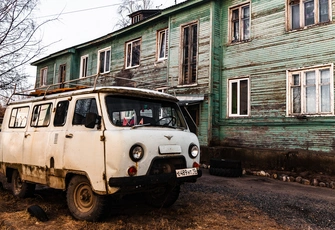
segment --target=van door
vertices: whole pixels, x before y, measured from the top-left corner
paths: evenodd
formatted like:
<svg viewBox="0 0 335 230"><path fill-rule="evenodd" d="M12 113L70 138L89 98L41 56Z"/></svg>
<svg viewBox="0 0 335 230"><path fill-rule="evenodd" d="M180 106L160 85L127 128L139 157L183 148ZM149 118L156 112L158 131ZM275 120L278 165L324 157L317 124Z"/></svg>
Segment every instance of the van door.
<svg viewBox="0 0 335 230"><path fill-rule="evenodd" d="M22 160L23 152L23 145L25 137L26 129L28 122L28 117L30 109L29 105L23 105L14 108L12 107L8 107L4 118L4 122L2 125L1 137L2 141L1 146L3 155L1 159L3 162L7 162L21 164Z"/></svg>
<svg viewBox="0 0 335 230"><path fill-rule="evenodd" d="M69 170L79 171L86 174L87 178L89 179L94 190L104 192L106 191L105 170L105 160L103 132L103 128L99 127L99 119L96 120L96 125L92 128L85 127L86 117L88 113L92 114L93 113L101 117L101 109L99 108L98 97L94 96L90 97L83 95L85 96L75 97L69 114L72 118L72 122L67 125L67 130L65 136L64 161L64 167Z"/></svg>
<svg viewBox="0 0 335 230"><path fill-rule="evenodd" d="M25 134L23 149L23 158L22 163L24 166L23 171L22 178L29 181L45 184L46 183L46 179L45 160L48 141L49 134L50 134L49 130L52 110L53 108L53 103L50 101L42 104L34 104L32 112L31 119L29 122L27 130Z"/></svg>
<svg viewBox="0 0 335 230"><path fill-rule="evenodd" d="M66 131L67 133L66 126L68 122L69 124L69 119L67 119L68 115L68 110L70 101L66 99L60 99L53 105L55 105L52 127L49 131L50 132L49 137L46 153L45 164L48 168L48 172L47 185L52 188L65 189L65 182L63 172L63 156L65 139Z"/></svg>

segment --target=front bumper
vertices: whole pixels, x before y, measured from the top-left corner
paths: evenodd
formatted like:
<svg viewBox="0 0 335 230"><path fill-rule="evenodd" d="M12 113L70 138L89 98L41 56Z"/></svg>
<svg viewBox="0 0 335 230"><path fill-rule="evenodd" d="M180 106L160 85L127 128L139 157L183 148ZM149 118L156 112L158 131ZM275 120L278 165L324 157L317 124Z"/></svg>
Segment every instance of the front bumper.
<svg viewBox="0 0 335 230"><path fill-rule="evenodd" d="M155 175L133 176L135 177L116 177L118 178L113 177L109 178L109 186L112 187L120 187L121 189L124 187L128 187L139 188L148 186L153 185L176 184L180 184L186 182L196 182L197 178L201 177L202 175L202 171L197 169L198 175L183 177L176 178L176 173L167 173Z"/></svg>

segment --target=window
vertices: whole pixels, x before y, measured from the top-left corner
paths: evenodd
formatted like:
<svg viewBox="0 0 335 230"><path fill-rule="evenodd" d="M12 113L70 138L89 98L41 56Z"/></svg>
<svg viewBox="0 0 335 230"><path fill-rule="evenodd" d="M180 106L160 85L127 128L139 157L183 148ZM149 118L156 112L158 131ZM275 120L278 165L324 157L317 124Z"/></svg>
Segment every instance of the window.
<svg viewBox="0 0 335 230"><path fill-rule="evenodd" d="M65 101L61 101L57 103L57 105L55 115L54 122L54 126L63 126L65 125L68 109L69 101L67 100Z"/></svg>
<svg viewBox="0 0 335 230"><path fill-rule="evenodd" d="M229 104L228 102L229 108L229 116L248 116L249 114L250 109L249 100L250 95L249 84L249 78L244 78L240 79L235 79L229 80Z"/></svg>
<svg viewBox="0 0 335 230"><path fill-rule="evenodd" d="M246 3L248 4L241 5L237 7L230 8L230 42L238 42L245 41L250 39L250 3Z"/></svg>
<svg viewBox="0 0 335 230"><path fill-rule="evenodd" d="M129 68L139 66L140 62L141 43L141 41L142 40L139 39L126 43L126 68Z"/></svg>
<svg viewBox="0 0 335 230"><path fill-rule="evenodd" d="M94 113L98 115L98 113L96 101L94 98L90 98L86 99L81 99L76 102L74 114L72 124L75 125L84 125L86 116L89 113Z"/></svg>
<svg viewBox="0 0 335 230"><path fill-rule="evenodd" d="M29 107L23 107L19 108L13 108L11 112L11 115L9 123L9 127L12 128L22 128L26 127L28 114L29 110Z"/></svg>
<svg viewBox="0 0 335 230"><path fill-rule="evenodd" d="M143 15L139 14L132 17L132 24L134 24L142 20L142 16Z"/></svg>
<svg viewBox="0 0 335 230"><path fill-rule="evenodd" d="M66 64L62 64L61 66L60 64L59 73L59 84L60 82L59 86L60 88L64 88L64 83L66 79Z"/></svg>
<svg viewBox="0 0 335 230"><path fill-rule="evenodd" d="M127 97L107 96L105 100L106 105L110 121L113 125L118 126L149 126L167 128L179 128L186 129L186 124L181 112L177 104L175 103L164 101L153 100L142 98L131 97Z"/></svg>
<svg viewBox="0 0 335 230"><path fill-rule="evenodd" d="M157 53L158 55L157 60L163 60L167 58L168 56L168 29L165 29L158 31L157 36Z"/></svg>
<svg viewBox="0 0 335 230"><path fill-rule="evenodd" d="M40 72L40 86L45 86L47 83L47 75L48 69L49 68L45 67L41 69Z"/></svg>
<svg viewBox="0 0 335 230"><path fill-rule="evenodd" d="M111 53L110 48L105 48L107 49L99 50L98 53L99 58L98 63L98 73L106 73L110 71L110 65ZM87 66L87 63L86 64Z"/></svg>
<svg viewBox="0 0 335 230"><path fill-rule="evenodd" d="M80 72L80 78L85 77L87 76L88 64L88 55L85 55L81 57ZM102 69L104 69L103 67Z"/></svg>
<svg viewBox="0 0 335 230"><path fill-rule="evenodd" d="M292 30L298 29L307 26L324 22L327 22L331 20L331 0L288 0L288 10L289 20L288 18L289 24L289 29Z"/></svg>
<svg viewBox="0 0 335 230"><path fill-rule="evenodd" d="M198 25L197 23L193 23L182 27L182 66L182 75L181 73L182 78L180 79L179 84L183 85L192 84L196 83L197 77L197 66L198 44Z"/></svg>
<svg viewBox="0 0 335 230"><path fill-rule="evenodd" d="M43 104L34 106L33 111L31 122L31 126L34 127L45 127L49 125L51 116L52 108L52 104L50 103L46 104Z"/></svg>
<svg viewBox="0 0 335 230"><path fill-rule="evenodd" d="M322 115L333 114L333 66L332 65L326 66L293 71L288 71L288 93L288 115Z"/></svg>

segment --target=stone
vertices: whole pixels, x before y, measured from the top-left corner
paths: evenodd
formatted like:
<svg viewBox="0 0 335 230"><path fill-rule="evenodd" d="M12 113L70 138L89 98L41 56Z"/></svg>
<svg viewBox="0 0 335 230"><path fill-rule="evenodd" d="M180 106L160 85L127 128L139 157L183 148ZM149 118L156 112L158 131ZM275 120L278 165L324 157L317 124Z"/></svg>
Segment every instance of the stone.
<svg viewBox="0 0 335 230"><path fill-rule="evenodd" d="M331 181L330 184L330 188L335 189L335 182Z"/></svg>
<svg viewBox="0 0 335 230"><path fill-rule="evenodd" d="M302 177L298 176L299 177L296 177L295 181L299 183L303 182L302 181Z"/></svg>
<svg viewBox="0 0 335 230"><path fill-rule="evenodd" d="M302 178L301 183L305 185L309 185L312 183L307 179L303 179Z"/></svg>
<svg viewBox="0 0 335 230"><path fill-rule="evenodd" d="M279 176L275 173L271 176L275 179L279 178L277 177Z"/></svg>
<svg viewBox="0 0 335 230"><path fill-rule="evenodd" d="M318 179L315 179L314 177L312 184L312 185L317 186L319 185L319 183Z"/></svg>
<svg viewBox="0 0 335 230"><path fill-rule="evenodd" d="M288 182L295 182L295 178L292 176L288 176L287 179Z"/></svg>
<svg viewBox="0 0 335 230"><path fill-rule="evenodd" d="M321 187L326 187L326 183L322 182L320 182L319 185Z"/></svg>
<svg viewBox="0 0 335 230"><path fill-rule="evenodd" d="M287 175L280 175L279 178L279 180L284 181L284 182L287 181Z"/></svg>
<svg viewBox="0 0 335 230"><path fill-rule="evenodd" d="M257 172L258 177L259 176L261 176L265 177L266 175L265 171L261 171Z"/></svg>

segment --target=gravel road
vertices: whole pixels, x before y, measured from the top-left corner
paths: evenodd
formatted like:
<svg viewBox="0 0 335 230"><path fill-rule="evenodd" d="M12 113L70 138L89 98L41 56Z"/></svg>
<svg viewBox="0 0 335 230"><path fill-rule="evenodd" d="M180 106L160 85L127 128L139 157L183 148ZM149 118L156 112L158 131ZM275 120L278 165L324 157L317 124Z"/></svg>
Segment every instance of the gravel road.
<svg viewBox="0 0 335 230"><path fill-rule="evenodd" d="M244 176L241 178L228 178L212 176L208 175L208 170L204 170L204 176L199 180L200 186L196 184L185 185L192 190L206 189L208 193L215 193L229 195L239 201L249 203L254 207L261 210L267 215L274 220L281 226L286 226L292 229L335 229L335 189L317 187L299 184L295 182L284 182L265 177L249 176Z"/></svg>

